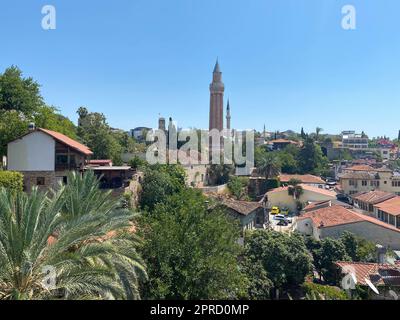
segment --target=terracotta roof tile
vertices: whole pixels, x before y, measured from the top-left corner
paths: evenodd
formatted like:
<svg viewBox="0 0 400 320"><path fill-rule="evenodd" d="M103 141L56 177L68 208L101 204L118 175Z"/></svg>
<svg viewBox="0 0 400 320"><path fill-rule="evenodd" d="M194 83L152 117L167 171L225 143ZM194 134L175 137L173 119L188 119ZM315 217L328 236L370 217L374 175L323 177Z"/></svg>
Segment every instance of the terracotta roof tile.
<svg viewBox="0 0 400 320"><path fill-rule="evenodd" d="M389 224L372 217L347 209L341 206L335 205L327 208L323 208L306 213L299 218L300 220L307 219L311 219L315 225L321 228L326 227L330 227L347 224L361 222L368 222L393 231L400 233L400 229L397 228Z"/></svg>
<svg viewBox="0 0 400 320"><path fill-rule="evenodd" d="M365 192L357 194L352 197L355 200L362 201L371 204L377 204L392 198L396 197L396 195L388 192L377 190L373 191Z"/></svg>
<svg viewBox="0 0 400 320"><path fill-rule="evenodd" d="M394 216L400 215L400 198L399 196L395 196L395 197L375 205L376 208L392 215L396 215Z"/></svg>
<svg viewBox="0 0 400 320"><path fill-rule="evenodd" d="M353 212L341 206L336 205L329 207L323 208L308 212L301 216L299 219L311 219L316 226L321 227L329 227L346 224L358 222L362 222L364 220Z"/></svg>
<svg viewBox="0 0 400 320"><path fill-rule="evenodd" d="M238 200L228 199L223 199L222 202L225 206L239 213L239 214L246 215L246 216L258 209L263 208L262 204L258 202L236 201Z"/></svg>
<svg viewBox="0 0 400 320"><path fill-rule="evenodd" d="M347 168L345 168L345 170L358 171L376 171L376 169L368 165L357 165Z"/></svg>
<svg viewBox="0 0 400 320"><path fill-rule="evenodd" d="M328 196L330 196L334 199L336 199L337 192L332 191L321 188L316 187L305 184L300 184L300 185L303 189L304 190L321 194ZM283 191L288 191L289 187L287 186L283 187L281 187L273 189L267 192L267 194L270 193L275 193Z"/></svg>
<svg viewBox="0 0 400 320"><path fill-rule="evenodd" d="M298 180L299 180L303 183L316 184L325 184L325 181L320 178L320 177L308 174L302 175L298 175L294 174L294 175L285 174L281 174L280 177L280 181L284 183L286 183L293 179Z"/></svg>
<svg viewBox="0 0 400 320"><path fill-rule="evenodd" d="M366 280L370 281L376 286L400 286L400 268L396 266L388 264L367 263L357 262L349 262L339 261L335 263L340 269L341 267L343 273L353 272L356 278L358 284L366 286L368 285Z"/></svg>
<svg viewBox="0 0 400 320"><path fill-rule="evenodd" d="M93 153L88 147L64 135L60 133L50 130L41 128L37 128L37 131L40 131L47 134L52 137L59 142L69 146L70 147L88 156L92 155Z"/></svg>

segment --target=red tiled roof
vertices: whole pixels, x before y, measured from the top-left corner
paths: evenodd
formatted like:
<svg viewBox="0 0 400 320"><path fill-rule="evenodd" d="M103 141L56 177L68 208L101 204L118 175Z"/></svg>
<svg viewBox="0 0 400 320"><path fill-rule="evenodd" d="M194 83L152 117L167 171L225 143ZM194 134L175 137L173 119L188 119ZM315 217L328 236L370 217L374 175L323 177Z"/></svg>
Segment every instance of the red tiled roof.
<svg viewBox="0 0 400 320"><path fill-rule="evenodd" d="M47 134L52 137L56 140L76 150L77 151L82 153L88 156L92 155L93 153L88 147L64 135L60 133L50 130L41 128L37 128L37 131L40 131Z"/></svg>
<svg viewBox="0 0 400 320"><path fill-rule="evenodd" d="M222 202L225 206L241 214L246 216L258 209L263 207L261 203L257 202L239 201L231 199L223 199Z"/></svg>
<svg viewBox="0 0 400 320"><path fill-rule="evenodd" d="M395 197L380 203L374 206L380 210L395 216L400 215L400 198L399 196L395 196Z"/></svg>
<svg viewBox="0 0 400 320"><path fill-rule="evenodd" d="M345 208L341 206L336 205L329 207L323 208L306 213L299 218L300 220L305 219L311 219L316 226L321 227L330 227L347 224L361 222L368 222L379 226L396 232L400 232L400 229L397 228L389 224L372 217L365 215L359 213Z"/></svg>
<svg viewBox="0 0 400 320"><path fill-rule="evenodd" d="M367 280L371 281L375 286L383 286L387 285L398 286L400 285L400 271L399 267L393 265L387 264L368 263L356 262L349 262L339 261L335 263L340 269L341 267L343 273L347 273L351 272L354 274L358 284L362 285L367 286Z"/></svg>
<svg viewBox="0 0 400 320"><path fill-rule="evenodd" d="M346 208L351 209L352 207L350 204L333 199L332 200L328 200L313 202L310 203L305 207L303 209L304 212L307 212L315 210L326 207L338 205Z"/></svg>
<svg viewBox="0 0 400 320"><path fill-rule="evenodd" d="M321 227L329 227L346 224L358 222L362 222L364 220L353 212L341 206L334 206L323 208L306 213L298 219L311 219L316 226Z"/></svg>
<svg viewBox="0 0 400 320"><path fill-rule="evenodd" d="M304 190L316 193L322 194L327 196L331 196L334 199L336 199L336 192L328 190L321 188L316 187L305 184L300 184L300 185L303 189ZM273 189L267 192L267 194L270 193L275 193L283 191L288 191L289 187L287 186L283 187L281 187Z"/></svg>
<svg viewBox="0 0 400 320"><path fill-rule="evenodd" d="M324 182L320 177L308 174L302 175L298 175L294 174L294 175L285 174L281 174L280 177L280 181L284 183L286 183L293 179L298 180L299 180L303 183L316 184L325 184L325 180Z"/></svg>
<svg viewBox="0 0 400 320"><path fill-rule="evenodd" d="M365 192L357 194L352 197L355 200L362 201L371 204L377 204L392 198L396 197L396 195L388 192L377 190L373 191Z"/></svg>
<svg viewBox="0 0 400 320"><path fill-rule="evenodd" d="M101 160L90 160L89 159L88 164L99 165L106 165L112 163L112 160L110 159L103 159L105 160L99 159Z"/></svg>
<svg viewBox="0 0 400 320"><path fill-rule="evenodd" d="M376 169L368 165L357 165L350 167L345 169L345 170L360 171L375 171Z"/></svg>

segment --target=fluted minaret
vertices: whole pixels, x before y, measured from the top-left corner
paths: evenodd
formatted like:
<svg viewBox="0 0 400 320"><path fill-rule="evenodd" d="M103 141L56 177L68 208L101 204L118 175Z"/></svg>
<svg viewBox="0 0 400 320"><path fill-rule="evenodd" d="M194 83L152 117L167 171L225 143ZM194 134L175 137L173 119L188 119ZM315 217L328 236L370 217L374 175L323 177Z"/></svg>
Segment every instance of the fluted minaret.
<svg viewBox="0 0 400 320"><path fill-rule="evenodd" d="M220 70L218 59L213 72L213 80L210 86L210 111L209 126L210 132L213 128L221 131L223 130L223 107L224 85L222 81L222 74Z"/></svg>
<svg viewBox="0 0 400 320"><path fill-rule="evenodd" d="M228 98L227 107L226 122L226 126L227 130L230 130L231 128L231 121L230 106L229 100Z"/></svg>

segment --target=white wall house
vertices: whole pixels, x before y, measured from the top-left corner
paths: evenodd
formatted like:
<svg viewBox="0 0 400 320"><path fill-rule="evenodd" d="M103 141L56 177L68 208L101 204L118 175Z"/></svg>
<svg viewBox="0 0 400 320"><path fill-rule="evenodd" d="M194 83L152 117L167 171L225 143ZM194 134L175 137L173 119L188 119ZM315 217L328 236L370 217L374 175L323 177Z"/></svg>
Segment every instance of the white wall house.
<svg viewBox="0 0 400 320"><path fill-rule="evenodd" d="M17 171L55 171L55 140L48 135L40 131L35 131L30 134L9 143L7 148L8 152L8 170Z"/></svg>
<svg viewBox="0 0 400 320"><path fill-rule="evenodd" d="M375 218L364 215L345 208L341 206L332 206L308 212L298 218L293 228L302 234L312 236L318 240L329 237L332 238L338 238L346 231L365 239L395 250L400 250L400 229L385 223Z"/></svg>
<svg viewBox="0 0 400 320"><path fill-rule="evenodd" d="M60 133L45 129L37 128L9 143L7 147L7 169L11 171L17 171L22 173L24 177L24 187L28 192L32 187L36 186L41 189L55 188L59 182L66 182L67 176L69 171L76 171L83 170L87 157L93 154L87 147L76 141Z"/></svg>
<svg viewBox="0 0 400 320"><path fill-rule="evenodd" d="M274 189L266 193L267 201L267 207L270 208L274 206L277 206L281 208L286 207L292 212L297 213L298 211L297 206L299 202L304 205L310 202L317 202L331 200L336 200L336 194L335 192L315 187L309 185L301 184L303 192L297 200L293 195L289 195L289 187L283 187Z"/></svg>

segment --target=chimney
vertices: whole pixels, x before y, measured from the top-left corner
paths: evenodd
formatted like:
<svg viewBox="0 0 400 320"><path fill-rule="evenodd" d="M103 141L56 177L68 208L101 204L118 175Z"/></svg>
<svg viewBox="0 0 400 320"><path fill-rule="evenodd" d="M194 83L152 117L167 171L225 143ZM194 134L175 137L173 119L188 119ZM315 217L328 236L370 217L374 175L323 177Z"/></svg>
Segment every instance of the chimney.
<svg viewBox="0 0 400 320"><path fill-rule="evenodd" d="M31 122L30 124L29 122L28 128L29 132L32 132L36 130L36 128L35 123Z"/></svg>
<svg viewBox="0 0 400 320"><path fill-rule="evenodd" d="M377 255L377 260L378 264L383 264L387 263L386 255L387 251L387 249L381 245L379 244L376 245Z"/></svg>

